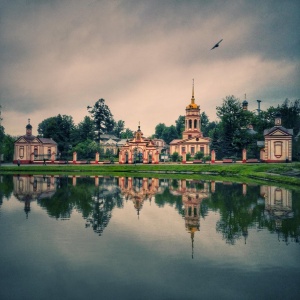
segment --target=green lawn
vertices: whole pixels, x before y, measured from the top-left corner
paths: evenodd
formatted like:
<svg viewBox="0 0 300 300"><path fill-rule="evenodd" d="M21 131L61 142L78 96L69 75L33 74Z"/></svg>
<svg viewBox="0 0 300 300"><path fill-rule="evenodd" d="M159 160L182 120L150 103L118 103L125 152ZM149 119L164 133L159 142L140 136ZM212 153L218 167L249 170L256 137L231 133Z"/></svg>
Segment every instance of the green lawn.
<svg viewBox="0 0 300 300"><path fill-rule="evenodd" d="M231 178L233 182L238 179L249 180L269 181L298 186L300 187L300 162L295 163L285 163L269 164L265 163L255 164L242 164L238 163L228 164L176 164L140 165L120 165L116 164L108 165L49 165L45 166L41 165L37 165L5 166L0 166L0 174L10 173L11 174L21 173L34 174L79 174L99 175L103 174L108 175L121 175L125 173L130 173L130 177L136 174L151 176L160 177L170 177L170 175L177 175L174 177L186 177L187 173L191 177L208 177L215 176L220 177L224 180Z"/></svg>

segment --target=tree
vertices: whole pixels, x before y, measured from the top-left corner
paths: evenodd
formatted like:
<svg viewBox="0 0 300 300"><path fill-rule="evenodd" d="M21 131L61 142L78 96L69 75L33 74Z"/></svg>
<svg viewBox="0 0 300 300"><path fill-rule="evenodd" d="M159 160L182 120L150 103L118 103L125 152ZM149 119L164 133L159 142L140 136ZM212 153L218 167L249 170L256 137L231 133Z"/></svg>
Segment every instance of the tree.
<svg viewBox="0 0 300 300"><path fill-rule="evenodd" d="M121 138L124 139L129 139L134 137L134 132L128 128L125 128L127 129L123 132L121 132Z"/></svg>
<svg viewBox="0 0 300 300"><path fill-rule="evenodd" d="M255 115L251 112L243 110L242 105L239 100L233 96L227 96L223 101L222 106L216 108L217 110L217 115L221 121L219 125L220 129L219 141L221 142L223 154L228 157L232 156L236 156L240 154L243 148L247 146L247 140L243 138L248 127L251 123Z"/></svg>
<svg viewBox="0 0 300 300"><path fill-rule="evenodd" d="M69 150L72 146L72 133L75 127L73 119L71 116L63 115L60 114L55 117L51 117L44 120L38 125L38 132L40 137L48 138L52 138L58 145L58 151L62 153L62 155L66 155Z"/></svg>
<svg viewBox="0 0 300 300"><path fill-rule="evenodd" d="M114 134L116 137L121 138L121 135L124 130L125 124L126 123L122 120L120 120L116 122L114 120L114 125L113 129L112 134Z"/></svg>
<svg viewBox="0 0 300 300"><path fill-rule="evenodd" d="M1 116L1 104L0 107L0 163L1 165L1 161L3 152L3 146L5 134L4 128L1 124L2 119L3 120Z"/></svg>
<svg viewBox="0 0 300 300"><path fill-rule="evenodd" d="M105 103L105 100L102 98L95 103L93 107L88 106L89 112L91 115L95 123L96 131L98 132L97 137L97 141L100 142L100 138L101 134L105 134L110 132L113 130L114 126L114 121L113 116L109 108Z"/></svg>
<svg viewBox="0 0 300 300"><path fill-rule="evenodd" d="M160 124L156 125L155 130L155 134L156 138L161 139L162 139L163 133L163 131L168 127L163 123L158 123Z"/></svg>
<svg viewBox="0 0 300 300"><path fill-rule="evenodd" d="M163 132L161 138L168 144L173 140L177 138L178 138L178 134L176 129L174 125L169 126L171 127L166 127Z"/></svg>
<svg viewBox="0 0 300 300"><path fill-rule="evenodd" d="M4 136L3 142L2 151L4 161L9 162L10 162L13 160L14 150L14 143L17 138L11 136L7 134Z"/></svg>
<svg viewBox="0 0 300 300"><path fill-rule="evenodd" d="M72 144L74 145L78 145L76 144L84 142L87 140L94 140L95 138L95 126L94 122L89 116L85 116L83 121L81 122L76 126L75 127L71 134Z"/></svg>
<svg viewBox="0 0 300 300"><path fill-rule="evenodd" d="M176 131L177 131L178 138L181 138L182 136L182 134L185 128L185 116L180 115L176 121L175 122Z"/></svg>

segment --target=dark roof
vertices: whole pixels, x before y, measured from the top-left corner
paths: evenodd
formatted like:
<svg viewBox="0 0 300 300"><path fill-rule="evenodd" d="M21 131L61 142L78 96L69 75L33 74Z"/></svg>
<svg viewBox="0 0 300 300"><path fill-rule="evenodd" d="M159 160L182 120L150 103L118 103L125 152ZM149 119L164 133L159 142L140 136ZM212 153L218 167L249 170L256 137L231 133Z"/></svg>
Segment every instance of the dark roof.
<svg viewBox="0 0 300 300"><path fill-rule="evenodd" d="M270 129L265 129L264 131L264 135L268 135L277 130L279 130L289 135L293 135L293 129L286 129L285 127L279 126L275 126Z"/></svg>
<svg viewBox="0 0 300 300"><path fill-rule="evenodd" d="M51 138L38 138L42 143L47 144L58 144Z"/></svg>

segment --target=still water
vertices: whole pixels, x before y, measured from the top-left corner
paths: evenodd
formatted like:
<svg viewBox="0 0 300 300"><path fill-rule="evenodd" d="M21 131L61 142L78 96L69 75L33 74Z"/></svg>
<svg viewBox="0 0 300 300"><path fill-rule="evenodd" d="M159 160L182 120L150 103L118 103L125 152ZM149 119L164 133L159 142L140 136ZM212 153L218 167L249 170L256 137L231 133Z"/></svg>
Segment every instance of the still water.
<svg viewBox="0 0 300 300"><path fill-rule="evenodd" d="M252 185L225 182L123 177L12 176L0 176L0 299L111 299L299 299L300 285L300 191L285 189L281 187Z"/></svg>

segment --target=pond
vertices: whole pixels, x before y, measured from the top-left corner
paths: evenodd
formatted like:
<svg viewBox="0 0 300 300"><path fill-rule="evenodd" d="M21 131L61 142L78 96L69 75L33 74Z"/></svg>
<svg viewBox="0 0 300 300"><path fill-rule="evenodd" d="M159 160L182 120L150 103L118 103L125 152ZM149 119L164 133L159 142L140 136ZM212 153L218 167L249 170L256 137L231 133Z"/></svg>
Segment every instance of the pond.
<svg viewBox="0 0 300 300"><path fill-rule="evenodd" d="M300 191L274 186L212 181L122 177L105 177L0 175L0 299L82 299L86 298L105 299L263 299L280 298L297 299L300 291L300 250L299 246L300 226Z"/></svg>

